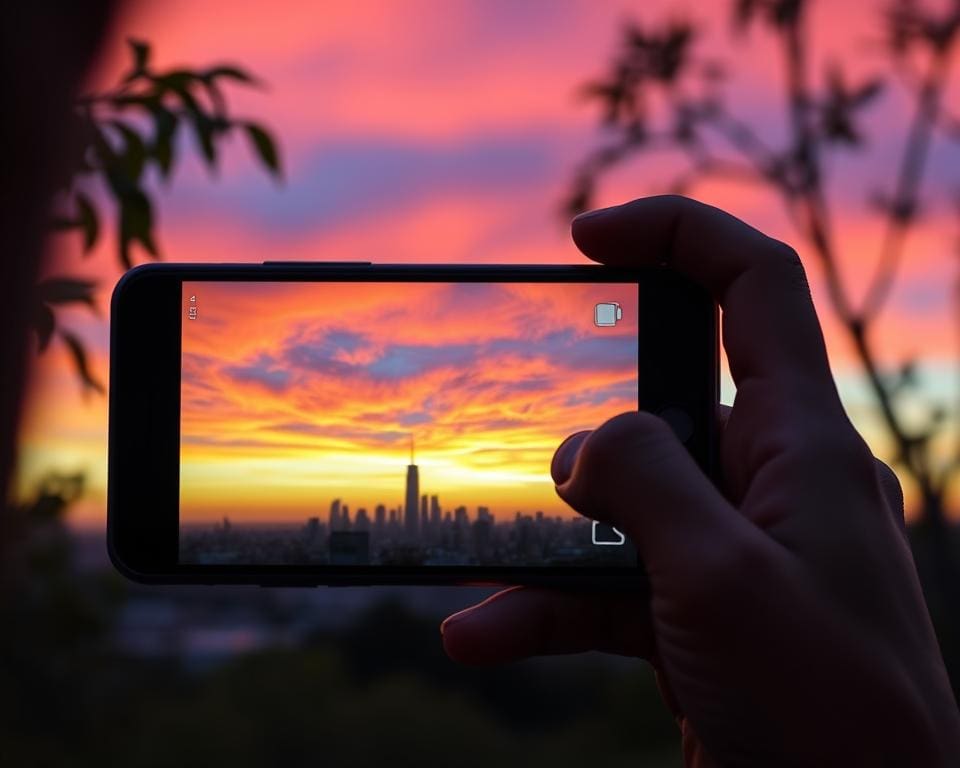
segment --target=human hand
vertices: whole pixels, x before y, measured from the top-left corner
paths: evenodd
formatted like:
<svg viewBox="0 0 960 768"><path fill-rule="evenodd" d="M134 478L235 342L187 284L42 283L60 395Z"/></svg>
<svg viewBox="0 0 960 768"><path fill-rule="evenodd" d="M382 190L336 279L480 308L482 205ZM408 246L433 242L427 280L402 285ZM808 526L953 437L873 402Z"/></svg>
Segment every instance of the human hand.
<svg viewBox="0 0 960 768"><path fill-rule="evenodd" d="M960 759L960 719L904 534L899 486L889 469L877 462L844 413L829 368L822 335L801 264L793 250L719 210L681 197L649 197L578 217L573 224L573 239L587 256L608 265L629 266L666 262L707 287L723 307L723 339L737 391L734 407L724 414L720 443L722 488L713 486L663 421L646 413L623 413L591 432L571 436L559 448L550 467L559 495L579 513L617 526L637 545L651 585L650 601L631 596L575 593L516 587L446 619L442 627L444 647L452 659L471 664L499 663L536 655L598 650L642 657L654 664L664 697L681 726L685 759L689 766L882 765L939 767Z"/></svg>

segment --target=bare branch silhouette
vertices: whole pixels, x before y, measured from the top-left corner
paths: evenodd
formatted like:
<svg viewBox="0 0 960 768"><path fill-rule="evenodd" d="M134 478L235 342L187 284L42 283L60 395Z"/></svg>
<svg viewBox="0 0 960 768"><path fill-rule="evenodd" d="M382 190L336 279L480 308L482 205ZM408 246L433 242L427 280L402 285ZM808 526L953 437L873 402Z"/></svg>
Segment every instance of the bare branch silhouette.
<svg viewBox="0 0 960 768"><path fill-rule="evenodd" d="M837 245L837 222L828 199L824 157L831 152L858 147L868 141L861 114L884 93L886 79L876 76L851 84L839 63L830 64L822 87L811 84L809 53L812 37L806 23L808 0L738 0L733 7L734 34L746 35L752 26L762 25L776 38L782 57L789 137L778 145L733 112L723 96L721 65L698 65L694 49L697 34L692 23L672 23L660 29L641 30L635 22L625 27L620 50L608 78L590 84L584 94L599 105L606 145L587 156L575 174L564 210L575 215L591 206L598 180L608 171L640 153L656 149L680 150L687 164L667 185L668 191L687 192L699 181L716 177L764 185L779 197L794 225L823 270L828 300L851 340L896 451L893 460L916 482L926 517L942 528L947 487L960 468L960 454L945 466L937 462L932 451L933 440L943 430L946 412L939 404L930 404L925 424L909 427L900 407L903 395L919 393L915 362L907 359L893 378L882 371L871 330L888 301L904 254L906 240L921 210L923 177L936 131L952 132L955 120L942 109L960 28L960 1L939 13L910 0L899 0L884 12L887 37L884 46L893 76L906 84L914 105L890 192L875 194L871 201L884 233L861 300L855 301L840 268L844 258Z"/></svg>

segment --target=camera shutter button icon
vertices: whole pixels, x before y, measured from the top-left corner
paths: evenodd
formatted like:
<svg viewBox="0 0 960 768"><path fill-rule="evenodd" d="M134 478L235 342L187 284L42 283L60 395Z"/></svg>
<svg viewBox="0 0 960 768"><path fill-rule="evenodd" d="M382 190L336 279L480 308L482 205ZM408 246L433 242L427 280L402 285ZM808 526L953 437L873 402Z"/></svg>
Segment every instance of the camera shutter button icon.
<svg viewBox="0 0 960 768"><path fill-rule="evenodd" d="M604 546L622 546L625 542L625 536L616 528L608 524L592 521L592 528L591 537L593 545Z"/></svg>
<svg viewBox="0 0 960 768"><path fill-rule="evenodd" d="M601 327L608 327L615 326L617 322L622 319L622 309L620 304L616 302L603 302L595 304L595 312L594 321L596 326Z"/></svg>

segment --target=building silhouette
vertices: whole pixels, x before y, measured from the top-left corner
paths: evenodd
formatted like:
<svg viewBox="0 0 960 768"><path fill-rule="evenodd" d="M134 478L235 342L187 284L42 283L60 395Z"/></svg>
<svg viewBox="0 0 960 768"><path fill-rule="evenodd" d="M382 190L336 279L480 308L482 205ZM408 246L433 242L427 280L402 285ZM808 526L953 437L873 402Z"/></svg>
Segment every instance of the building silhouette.
<svg viewBox="0 0 960 768"><path fill-rule="evenodd" d="M374 522L375 528L379 531L383 531L386 521L386 509L384 504L380 503L375 507L375 518Z"/></svg>
<svg viewBox="0 0 960 768"><path fill-rule="evenodd" d="M413 438L411 436L411 450L410 463L407 468L404 513L404 529L407 536L411 539L417 539L419 526L419 479L418 467L415 463L414 446Z"/></svg>
<svg viewBox="0 0 960 768"><path fill-rule="evenodd" d="M182 530L179 545L181 561L205 564L256 563L279 564L309 564L351 566L373 564L411 566L416 565L458 566L469 565L523 566L532 565L615 565L636 567L636 550L631 546L598 546L593 539L590 520L545 515L541 509L530 514L516 510L513 521L493 514L480 498L444 511L436 494L422 493L412 437L403 503L389 508L381 501L370 507L356 504L352 520L350 506L342 497L331 500L326 526L320 516L307 517L303 526L234 526L228 518L207 529L193 528Z"/></svg>
<svg viewBox="0 0 960 768"><path fill-rule="evenodd" d="M353 529L357 531L369 532L371 528L371 521L365 508L359 508L357 511L356 518Z"/></svg>
<svg viewBox="0 0 960 768"><path fill-rule="evenodd" d="M341 526L341 514L340 509L341 505L341 501L338 497L331 502L328 522L330 530L340 530Z"/></svg>

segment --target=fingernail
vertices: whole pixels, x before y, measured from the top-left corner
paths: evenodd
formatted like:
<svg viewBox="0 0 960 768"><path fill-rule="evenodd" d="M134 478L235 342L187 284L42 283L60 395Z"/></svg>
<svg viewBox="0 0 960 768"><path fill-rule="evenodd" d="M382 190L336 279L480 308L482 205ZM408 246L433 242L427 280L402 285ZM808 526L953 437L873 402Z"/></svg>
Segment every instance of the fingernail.
<svg viewBox="0 0 960 768"><path fill-rule="evenodd" d="M469 607L449 616L441 623L440 628L441 637L443 636L446 629L456 623L458 623L469 616L475 608L473 607Z"/></svg>
<svg viewBox="0 0 960 768"><path fill-rule="evenodd" d="M583 442L591 431L581 431L566 438L557 449L551 463L551 475L556 485L563 485L571 476L578 452Z"/></svg>
<svg viewBox="0 0 960 768"><path fill-rule="evenodd" d="M613 210L616 206L596 209L584 212L574 217L573 222L574 223L590 219L599 218Z"/></svg>

